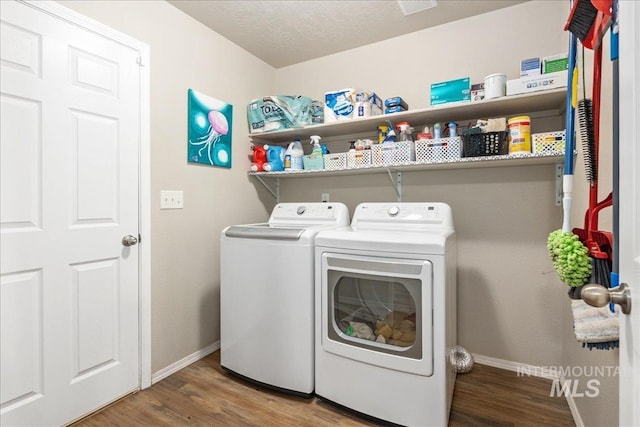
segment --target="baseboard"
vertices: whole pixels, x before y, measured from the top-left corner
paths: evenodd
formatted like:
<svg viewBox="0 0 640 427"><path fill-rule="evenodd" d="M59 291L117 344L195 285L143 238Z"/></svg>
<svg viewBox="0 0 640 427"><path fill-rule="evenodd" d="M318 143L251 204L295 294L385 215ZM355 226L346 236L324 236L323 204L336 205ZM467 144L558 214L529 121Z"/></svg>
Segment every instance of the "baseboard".
<svg viewBox="0 0 640 427"><path fill-rule="evenodd" d="M180 360L156 372L152 376L152 384L154 384L173 374L195 362L220 349L220 341L217 341L212 344L191 354Z"/></svg>
<svg viewBox="0 0 640 427"><path fill-rule="evenodd" d="M577 427L586 427L581 417L576 403L571 393L565 393L566 400L575 423ZM561 375L559 380L562 385L565 381L565 376Z"/></svg>
<svg viewBox="0 0 640 427"><path fill-rule="evenodd" d="M476 354L472 354L475 363L494 367L511 371L516 372L522 375L533 376L553 380L558 378L557 373L550 370L548 368L500 359L490 357Z"/></svg>
<svg viewBox="0 0 640 427"><path fill-rule="evenodd" d="M494 358L476 354L472 354L475 363L490 366L515 372L520 374L534 376L552 380L559 380L562 385L565 380L564 376L552 371L547 368ZM580 415L579 411L571 393L565 393L565 397L572 416L577 427L584 427L584 423Z"/></svg>

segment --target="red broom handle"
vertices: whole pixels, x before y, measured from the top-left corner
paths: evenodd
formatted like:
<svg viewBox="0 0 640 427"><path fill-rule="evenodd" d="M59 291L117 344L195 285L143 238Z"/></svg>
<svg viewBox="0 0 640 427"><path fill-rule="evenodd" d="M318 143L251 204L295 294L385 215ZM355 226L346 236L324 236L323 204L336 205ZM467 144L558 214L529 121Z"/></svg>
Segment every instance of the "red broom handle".
<svg viewBox="0 0 640 427"><path fill-rule="evenodd" d="M592 215L592 211L596 208L598 196L598 184L599 140L600 118L601 90L602 48L600 44L594 52L594 58L593 85L592 89L593 109L594 145L594 157L593 162L596 172L596 179L591 183L589 197L589 208L588 223L586 224L587 236L591 241L591 231L597 229L598 225L597 215Z"/></svg>

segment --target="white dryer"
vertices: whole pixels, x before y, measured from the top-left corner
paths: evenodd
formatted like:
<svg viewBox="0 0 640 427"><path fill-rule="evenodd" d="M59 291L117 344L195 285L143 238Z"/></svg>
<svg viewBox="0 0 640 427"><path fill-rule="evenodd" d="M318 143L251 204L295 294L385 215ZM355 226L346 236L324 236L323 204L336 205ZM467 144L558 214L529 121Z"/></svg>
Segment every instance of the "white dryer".
<svg viewBox="0 0 640 427"><path fill-rule="evenodd" d="M314 238L320 230L341 225L349 225L348 207L341 203L280 203L275 206L267 223L229 226L221 232L221 255L220 259L221 279L221 366L228 371L259 384L295 394L310 396L314 390Z"/></svg>
<svg viewBox="0 0 640 427"><path fill-rule="evenodd" d="M385 421L408 426L447 426L456 374L448 353L456 344L456 244L451 207L442 203L362 203L355 209L351 226L320 232L316 237L316 347L316 394L323 399Z"/></svg>

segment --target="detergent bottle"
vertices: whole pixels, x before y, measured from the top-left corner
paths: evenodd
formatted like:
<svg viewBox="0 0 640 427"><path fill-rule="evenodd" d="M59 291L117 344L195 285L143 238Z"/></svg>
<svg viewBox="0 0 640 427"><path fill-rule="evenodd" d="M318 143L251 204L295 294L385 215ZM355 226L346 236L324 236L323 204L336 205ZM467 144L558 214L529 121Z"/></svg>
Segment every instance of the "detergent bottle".
<svg viewBox="0 0 640 427"><path fill-rule="evenodd" d="M285 153L284 162L284 166L285 170L303 170L303 157L304 153L302 145L299 139L295 139L292 143L290 143Z"/></svg>
<svg viewBox="0 0 640 427"><path fill-rule="evenodd" d="M264 171L264 165L267 161L266 156L266 150L264 146L253 146L252 149L253 153L251 157L251 163L250 170L253 172L260 172Z"/></svg>
<svg viewBox="0 0 640 427"><path fill-rule="evenodd" d="M266 158L267 162L263 166L264 171L270 172L271 171L280 171L284 170L284 148L280 146L274 146L264 145L264 149L266 150Z"/></svg>

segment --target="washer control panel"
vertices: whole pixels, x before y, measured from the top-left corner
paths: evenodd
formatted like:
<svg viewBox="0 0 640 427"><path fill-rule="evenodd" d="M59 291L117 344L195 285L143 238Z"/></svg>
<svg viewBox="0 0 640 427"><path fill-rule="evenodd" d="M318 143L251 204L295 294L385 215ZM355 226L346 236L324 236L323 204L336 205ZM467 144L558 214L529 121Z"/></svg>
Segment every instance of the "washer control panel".
<svg viewBox="0 0 640 427"><path fill-rule="evenodd" d="M274 225L279 225L314 224L324 224L347 225L349 224L348 208L343 203L279 203L274 207L269 220L269 224Z"/></svg>

